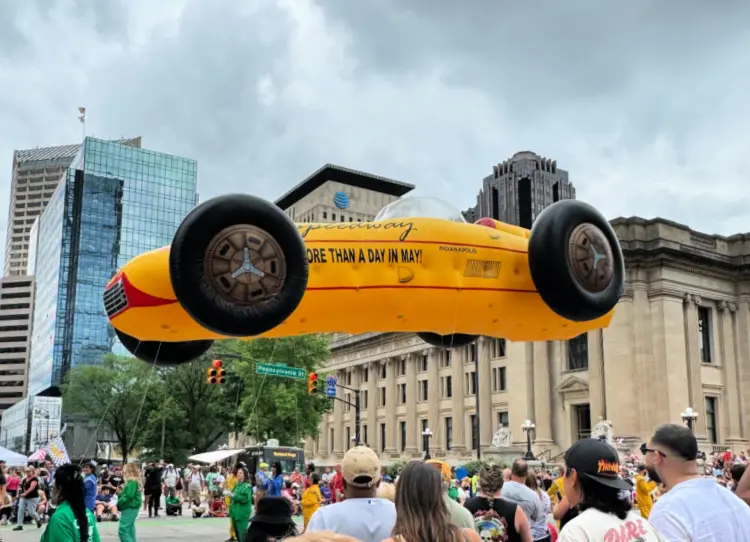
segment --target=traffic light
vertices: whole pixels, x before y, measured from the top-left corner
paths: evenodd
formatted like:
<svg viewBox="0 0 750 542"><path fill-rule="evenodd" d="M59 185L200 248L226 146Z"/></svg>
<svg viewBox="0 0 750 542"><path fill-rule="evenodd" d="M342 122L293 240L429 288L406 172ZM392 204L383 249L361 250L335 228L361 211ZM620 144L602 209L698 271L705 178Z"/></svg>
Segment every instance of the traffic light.
<svg viewBox="0 0 750 542"><path fill-rule="evenodd" d="M213 360L211 367L207 369L207 382L210 384L224 384L226 380L226 371L223 369L221 360Z"/></svg>
<svg viewBox="0 0 750 542"><path fill-rule="evenodd" d="M318 376L316 372L311 372L308 376L308 393L313 395L316 391L317 393Z"/></svg>

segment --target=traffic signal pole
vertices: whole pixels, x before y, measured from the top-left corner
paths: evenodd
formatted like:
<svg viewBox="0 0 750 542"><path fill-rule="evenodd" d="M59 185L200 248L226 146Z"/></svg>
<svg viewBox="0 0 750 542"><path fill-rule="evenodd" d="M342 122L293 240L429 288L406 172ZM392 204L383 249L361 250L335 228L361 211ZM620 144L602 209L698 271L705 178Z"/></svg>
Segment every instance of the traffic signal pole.
<svg viewBox="0 0 750 542"><path fill-rule="evenodd" d="M352 392L354 395L354 403L338 397L329 397L333 399L348 405L355 409L355 446L359 446L361 442L361 394L360 390L354 389L337 383L336 387Z"/></svg>

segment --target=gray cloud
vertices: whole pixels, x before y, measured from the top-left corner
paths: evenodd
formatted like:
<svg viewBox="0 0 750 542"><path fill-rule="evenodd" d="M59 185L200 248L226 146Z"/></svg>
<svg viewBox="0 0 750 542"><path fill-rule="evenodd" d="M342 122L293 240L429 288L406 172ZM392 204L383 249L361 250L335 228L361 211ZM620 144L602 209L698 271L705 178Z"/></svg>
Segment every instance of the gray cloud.
<svg viewBox="0 0 750 542"><path fill-rule="evenodd" d="M438 196L468 207L491 166L524 148L555 158L570 173L580 195L610 215L661 215L706 231L726 233L749 228L744 203L750 143L750 55L749 4L740 0L726 0L715 5L697 0L633 1L614 9L611 4L587 0L517 3L476 0L473 10L449 1L248 0L74 1L68 0L0 1L0 161L4 161L0 198L7 198L12 148L65 143L81 138L75 108L88 107L88 132L103 137L143 135L147 147L198 158L202 198L230 191L253 192L272 199L327 161L413 182L421 193Z"/></svg>

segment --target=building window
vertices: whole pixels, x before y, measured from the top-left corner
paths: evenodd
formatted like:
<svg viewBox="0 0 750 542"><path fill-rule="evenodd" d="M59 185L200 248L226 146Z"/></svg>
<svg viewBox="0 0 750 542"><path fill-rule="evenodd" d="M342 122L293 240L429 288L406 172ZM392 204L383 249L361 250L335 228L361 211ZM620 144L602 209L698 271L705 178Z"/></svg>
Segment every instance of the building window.
<svg viewBox="0 0 750 542"><path fill-rule="evenodd" d="M386 363L382 363L380 366L380 379L386 379L387 373L387 367Z"/></svg>
<svg viewBox="0 0 750 542"><path fill-rule="evenodd" d="M363 424L361 429L362 431L361 439L364 444L369 446L368 439L368 426Z"/></svg>
<svg viewBox="0 0 750 542"><path fill-rule="evenodd" d="M386 406L386 388L384 387L380 387L379 390L379 404L378 406L382 407Z"/></svg>
<svg viewBox="0 0 750 542"><path fill-rule="evenodd" d="M583 370L588 368L588 337L586 332L568 341L568 370Z"/></svg>
<svg viewBox="0 0 750 542"><path fill-rule="evenodd" d="M332 213L331 218L332 216L332 221L336 221L336 214L334 213Z"/></svg>
<svg viewBox="0 0 750 542"><path fill-rule="evenodd" d="M497 358L501 358L506 356L506 343L505 339L492 339L491 344L491 353L493 359Z"/></svg>
<svg viewBox="0 0 750 542"><path fill-rule="evenodd" d="M478 440L477 421L477 417L474 413L470 415L471 439L471 450L478 450Z"/></svg>
<svg viewBox="0 0 750 542"><path fill-rule="evenodd" d="M453 427L452 422L452 417L444 417L445 433L445 440L446 450L452 450Z"/></svg>
<svg viewBox="0 0 750 542"><path fill-rule="evenodd" d="M709 308L705 307L698 307L698 326L699 344L701 360L704 363L712 363L711 342L711 329L710 322L711 312Z"/></svg>
<svg viewBox="0 0 750 542"><path fill-rule="evenodd" d="M477 359L477 344L475 343L471 343L473 344L468 345L468 363L476 363Z"/></svg>
<svg viewBox="0 0 750 542"><path fill-rule="evenodd" d="M381 453L385 450L386 436L386 427L385 423L380 423L380 431L379 448Z"/></svg>
<svg viewBox="0 0 750 542"><path fill-rule="evenodd" d="M351 386L352 380L352 375L351 371L347 371L345 376L346 384L347 386Z"/></svg>
<svg viewBox="0 0 750 542"><path fill-rule="evenodd" d="M405 451L406 445L407 434L406 427L406 423L405 421L401 421L400 423L399 421L400 429L400 438L401 452Z"/></svg>
<svg viewBox="0 0 750 542"><path fill-rule="evenodd" d="M397 391L398 389L398 402L397 404L401 405L406 403L406 385L407 384L403 383L402 384L398 384Z"/></svg>
<svg viewBox="0 0 750 542"><path fill-rule="evenodd" d="M346 442L345 447L347 450L352 447L351 446L352 441L351 438L351 429L350 427L346 427L346 432L345 430L346 438Z"/></svg>
<svg viewBox="0 0 750 542"><path fill-rule="evenodd" d="M330 434L329 453L332 453L335 446L334 441L334 436L335 436L333 427L330 430Z"/></svg>
<svg viewBox="0 0 750 542"><path fill-rule="evenodd" d="M427 371L428 367L428 356L427 354L423 354L420 360L419 367L420 372L424 372Z"/></svg>
<svg viewBox="0 0 750 542"><path fill-rule="evenodd" d="M476 394L476 371L472 371L465 374L465 396L471 396Z"/></svg>
<svg viewBox="0 0 750 542"><path fill-rule="evenodd" d="M574 405L574 410L576 434L576 440L579 440L590 437L591 433L591 427L590 408L589 404L582 404L580 405Z"/></svg>
<svg viewBox="0 0 750 542"><path fill-rule="evenodd" d="M509 427L509 413L506 411L498 411L497 413L497 417L498 427L502 426Z"/></svg>
<svg viewBox="0 0 750 542"><path fill-rule="evenodd" d="M340 222L345 222L345 218L344 215L341 215L340 218Z"/></svg>
<svg viewBox="0 0 750 542"><path fill-rule="evenodd" d="M344 402L345 408L345 412L351 412L352 394L350 393L345 393L344 398L346 402L345 404Z"/></svg>
<svg viewBox="0 0 750 542"><path fill-rule="evenodd" d="M507 391L506 367L497 367L492 369L492 374L493 380L492 387L494 392L498 392Z"/></svg>
<svg viewBox="0 0 750 542"><path fill-rule="evenodd" d="M451 350L442 350L440 354L440 364L441 368L450 367L452 363Z"/></svg>
<svg viewBox="0 0 750 542"><path fill-rule="evenodd" d="M706 426L708 441L715 445L718 441L716 405L717 401L715 397L706 396L705 399L706 421Z"/></svg>
<svg viewBox="0 0 750 542"><path fill-rule="evenodd" d="M426 380L420 380L419 383L419 392L420 402L424 402L428 401L428 381Z"/></svg>
<svg viewBox="0 0 750 542"><path fill-rule="evenodd" d="M421 426L420 434L422 442L421 448L423 452L426 452L425 446L425 442L427 439L423 436L422 436L425 431L428 427L428 420L423 418L420 422L420 428Z"/></svg>
<svg viewBox="0 0 750 542"><path fill-rule="evenodd" d="M406 360L402 358L399 362L398 376L402 376L406 374Z"/></svg>
<svg viewBox="0 0 750 542"><path fill-rule="evenodd" d="M323 211L323 219L327 219L327 211Z"/></svg>
<svg viewBox="0 0 750 542"><path fill-rule="evenodd" d="M369 371L368 367L363 367L362 370L361 374L362 376L362 383L367 383L369 379Z"/></svg>
<svg viewBox="0 0 750 542"><path fill-rule="evenodd" d="M361 401L360 408L363 409L367 409L368 403L368 390L362 390L360 393Z"/></svg>
<svg viewBox="0 0 750 542"><path fill-rule="evenodd" d="M441 378L441 398L452 398L452 376L449 375Z"/></svg>

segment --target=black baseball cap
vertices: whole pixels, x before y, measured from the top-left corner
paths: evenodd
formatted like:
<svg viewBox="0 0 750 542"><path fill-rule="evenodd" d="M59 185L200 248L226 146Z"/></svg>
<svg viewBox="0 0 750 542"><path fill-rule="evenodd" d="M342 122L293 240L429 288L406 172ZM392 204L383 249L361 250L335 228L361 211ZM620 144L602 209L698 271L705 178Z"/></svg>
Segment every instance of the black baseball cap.
<svg viewBox="0 0 750 542"><path fill-rule="evenodd" d="M632 486L619 476L620 466L619 455L615 449L605 441L594 438L585 438L573 444L566 452L564 460L568 469L573 469L577 472L579 477L583 477L608 487L620 490L632 490Z"/></svg>

